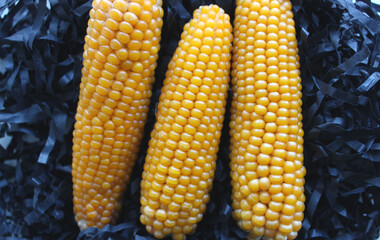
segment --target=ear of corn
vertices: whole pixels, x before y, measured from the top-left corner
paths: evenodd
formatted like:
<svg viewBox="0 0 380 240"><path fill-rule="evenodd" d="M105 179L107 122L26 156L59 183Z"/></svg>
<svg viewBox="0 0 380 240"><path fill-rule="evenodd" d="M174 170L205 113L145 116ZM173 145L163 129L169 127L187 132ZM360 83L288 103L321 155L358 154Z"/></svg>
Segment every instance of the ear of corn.
<svg viewBox="0 0 380 240"><path fill-rule="evenodd" d="M166 235L173 234L173 239L181 239L196 229L197 223L201 220L208 201L213 179L226 104L231 54L232 29L229 16L216 5L202 7L194 12L193 19L185 25L178 47L168 67L158 106L157 121L152 132L141 184L141 212L140 221L146 225L146 229L157 238L162 238Z"/></svg>
<svg viewBox="0 0 380 240"><path fill-rule="evenodd" d="M121 197L128 181L136 158L147 114L158 53L161 34L162 20L163 13L161 0L130 1L120 0L94 0L91 8L84 48L82 75L75 127L73 135L73 158L72 169L75 219L81 229L94 226L99 228L114 222L121 207Z"/></svg>
<svg viewBox="0 0 380 240"><path fill-rule="evenodd" d="M303 166L303 138L301 104L302 105L301 81L299 69L299 59L291 4L289 0L263 0L259 1L247 0L236 0L237 4L234 25L232 85L233 89L232 115L230 124L231 146L231 173L233 189L232 197L234 210L233 215L241 228L250 232L249 236L253 238L265 235L269 239L295 239L302 225L305 198L304 193L304 176L307 172Z"/></svg>

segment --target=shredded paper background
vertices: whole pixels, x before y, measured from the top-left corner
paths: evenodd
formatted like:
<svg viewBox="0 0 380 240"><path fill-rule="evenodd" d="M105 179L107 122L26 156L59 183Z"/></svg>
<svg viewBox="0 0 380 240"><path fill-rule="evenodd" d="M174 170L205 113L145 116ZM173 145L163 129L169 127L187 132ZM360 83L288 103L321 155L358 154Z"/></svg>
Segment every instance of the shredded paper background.
<svg viewBox="0 0 380 240"><path fill-rule="evenodd" d="M235 3L231 0L164 0L164 27L162 33L162 43L150 111L140 154L124 199L124 205L118 225L106 227L100 230L91 228L80 233L74 221L72 206L71 157L72 133L79 89L84 38L91 1L79 0L46 0L32 1L0 0L0 235L0 239L153 239L139 222L139 186L149 135L154 123L154 113L167 65L177 45L183 26L191 17L193 10L201 5L215 3L222 7L233 18ZM305 164L307 171L305 190L307 198L303 227L297 239L334 239L339 240L362 239L377 239L380 228L380 59L380 6L365 0L353 2L349 0L293 0L303 84L303 106L305 138ZM211 200L197 231L187 239L243 239L247 234L238 229L231 216L230 186L228 148L228 125L225 121Z"/></svg>

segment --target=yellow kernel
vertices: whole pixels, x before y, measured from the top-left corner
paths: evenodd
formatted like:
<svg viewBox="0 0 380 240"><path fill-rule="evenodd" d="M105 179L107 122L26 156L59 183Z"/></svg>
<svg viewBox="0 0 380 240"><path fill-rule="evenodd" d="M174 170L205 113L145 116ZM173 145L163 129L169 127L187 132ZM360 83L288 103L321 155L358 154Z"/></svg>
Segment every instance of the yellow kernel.
<svg viewBox="0 0 380 240"><path fill-rule="evenodd" d="M118 40L114 38L114 39L111 40L110 45L112 49L117 50L121 49L123 47L122 43Z"/></svg>
<svg viewBox="0 0 380 240"><path fill-rule="evenodd" d="M257 175L260 177L267 177L269 174L269 167L265 165L261 165L257 167Z"/></svg>
<svg viewBox="0 0 380 240"><path fill-rule="evenodd" d="M259 180L257 179L253 179L255 180L251 180L248 184L249 189L253 192L258 192L260 189Z"/></svg>
<svg viewBox="0 0 380 240"><path fill-rule="evenodd" d="M282 192L287 195L292 193L293 191L293 185L287 183L283 183L282 185L283 189Z"/></svg>
<svg viewBox="0 0 380 240"><path fill-rule="evenodd" d="M111 188L111 184L107 182L103 182L102 187L103 189L107 190Z"/></svg>
<svg viewBox="0 0 380 240"><path fill-rule="evenodd" d="M98 215L99 214L95 211L91 211L93 212L88 212L87 215L88 218L91 219L95 219Z"/></svg>
<svg viewBox="0 0 380 240"><path fill-rule="evenodd" d="M254 214L261 216L265 214L267 210L267 209L266 205L263 204L259 202L260 203L258 203L254 206L252 210Z"/></svg>
<svg viewBox="0 0 380 240"><path fill-rule="evenodd" d="M260 151L264 154L266 154L268 155L272 154L272 153L274 149L273 150L273 145L267 143L263 143L260 147Z"/></svg>
<svg viewBox="0 0 380 240"><path fill-rule="evenodd" d="M138 16L142 11L143 10L141 5L137 3L133 2L129 5L129 6L128 10L132 13Z"/></svg>
<svg viewBox="0 0 380 240"><path fill-rule="evenodd" d="M286 225L284 224L280 224L279 227L279 231L282 233L288 234L289 233L293 230L293 226L290 224Z"/></svg>
<svg viewBox="0 0 380 240"><path fill-rule="evenodd" d="M254 215L252 218L252 221L255 226L260 226L260 227L265 225L265 217L263 216Z"/></svg>
<svg viewBox="0 0 380 240"><path fill-rule="evenodd" d="M122 0L115 0L113 3L113 7L122 12L125 12L128 8L128 6L126 2Z"/></svg>
<svg viewBox="0 0 380 240"><path fill-rule="evenodd" d="M132 25L133 25L137 24L138 20L138 17L133 13L129 11L130 12L126 12L123 17L125 21L131 24Z"/></svg>
<svg viewBox="0 0 380 240"><path fill-rule="evenodd" d="M268 178L266 177L262 177L261 179L260 177L259 183L260 189L266 191L264 190L268 190L270 186L270 182Z"/></svg>
<svg viewBox="0 0 380 240"><path fill-rule="evenodd" d="M140 51L133 50L129 50L131 51L128 51L128 56L130 60L134 61L138 61L140 59L141 55Z"/></svg>
<svg viewBox="0 0 380 240"><path fill-rule="evenodd" d="M157 210L155 215L157 220L161 222L165 221L167 219L167 215L165 210L160 209L158 210Z"/></svg>
<svg viewBox="0 0 380 240"><path fill-rule="evenodd" d="M271 161L271 157L269 155L262 153L260 153L257 157L257 162L262 165L268 165Z"/></svg>
<svg viewBox="0 0 380 240"><path fill-rule="evenodd" d="M263 116L264 115L267 113L267 108L265 106L259 105L255 105L255 108L254 109L256 114Z"/></svg>
<svg viewBox="0 0 380 240"><path fill-rule="evenodd" d="M266 216L267 220L274 221L278 219L279 217L279 213L271 210L272 209L267 209L265 214L265 218ZM268 228L271 229L273 228Z"/></svg>

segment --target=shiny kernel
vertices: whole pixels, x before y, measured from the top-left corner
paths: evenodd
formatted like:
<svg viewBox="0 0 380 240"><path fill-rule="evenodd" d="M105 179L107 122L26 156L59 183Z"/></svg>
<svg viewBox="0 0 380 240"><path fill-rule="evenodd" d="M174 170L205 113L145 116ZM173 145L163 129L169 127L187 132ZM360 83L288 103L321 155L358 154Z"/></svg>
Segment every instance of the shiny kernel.
<svg viewBox="0 0 380 240"><path fill-rule="evenodd" d="M255 180L251 180L248 184L249 189L253 192L258 192L260 189L260 184L258 179L253 179Z"/></svg>
<svg viewBox="0 0 380 240"><path fill-rule="evenodd" d="M264 190L268 190L270 186L270 182L268 178L266 177L262 177L261 179L260 177L259 183L260 189L266 191Z"/></svg>
<svg viewBox="0 0 380 240"><path fill-rule="evenodd" d="M125 21L131 24L132 25L133 25L137 24L138 20L138 18L134 13L130 12L126 12L123 17Z"/></svg>
<svg viewBox="0 0 380 240"><path fill-rule="evenodd" d="M265 217L263 216L254 215L252 218L252 223L253 221L254 226L258 226L260 227L265 225Z"/></svg>
<svg viewBox="0 0 380 240"><path fill-rule="evenodd" d="M135 2L132 2L129 6L128 10L132 13L136 15L136 16L140 15L140 14L142 11L143 10L141 5Z"/></svg>
<svg viewBox="0 0 380 240"><path fill-rule="evenodd" d="M252 210L254 214L261 216L265 214L267 210L267 209L266 205L261 203L257 203L253 208Z"/></svg>
<svg viewBox="0 0 380 240"><path fill-rule="evenodd" d="M267 108L265 106L259 105L255 105L255 108L254 109L256 114L263 116L264 115L267 113Z"/></svg>
<svg viewBox="0 0 380 240"><path fill-rule="evenodd" d="M273 150L273 145L268 143L263 143L260 147L260 151L264 154L270 155L271 153L272 155L274 148Z"/></svg>

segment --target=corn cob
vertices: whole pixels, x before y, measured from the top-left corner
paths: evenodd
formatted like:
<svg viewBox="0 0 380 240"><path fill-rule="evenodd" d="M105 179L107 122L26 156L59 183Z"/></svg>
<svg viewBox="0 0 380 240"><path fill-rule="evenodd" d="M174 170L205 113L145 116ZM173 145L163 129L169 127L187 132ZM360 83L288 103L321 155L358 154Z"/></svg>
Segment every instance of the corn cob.
<svg viewBox="0 0 380 240"><path fill-rule="evenodd" d="M130 176L131 171L136 159L151 96L151 91L160 44L163 11L161 0L126 0L93 0L84 46L82 76L80 86L80 91L73 137L73 155L72 170L75 219L81 229L94 226L100 228L109 223L114 223L120 209L122 195Z"/></svg>
<svg viewBox="0 0 380 240"><path fill-rule="evenodd" d="M169 64L158 105L157 121L152 132L141 182L141 212L140 221L146 225L146 229L157 238L162 238L166 235L173 234L173 239L181 239L196 229L197 223L201 220L208 201L213 179L224 116L229 78L232 43L232 28L229 17L222 9L215 5L201 7L194 11L193 19L185 25L178 47Z"/></svg>
<svg viewBox="0 0 380 240"><path fill-rule="evenodd" d="M250 232L249 237L254 238L265 235L268 239L295 239L302 225L305 198L304 193L304 178L306 171L303 165L303 144L302 115L301 110L302 100L299 58L291 2L287 0L237 0L235 13L234 28L232 75L233 99L231 110L230 134L231 138L230 153L231 161L230 165L233 190L233 216L241 228Z"/></svg>

